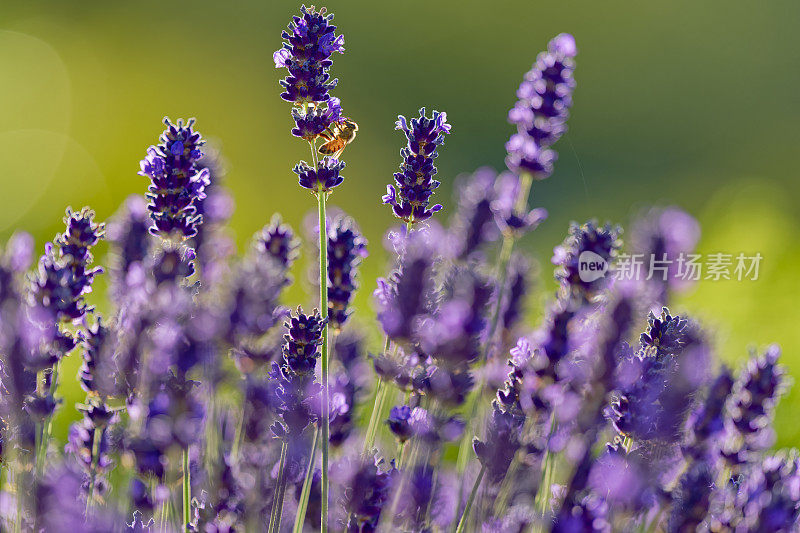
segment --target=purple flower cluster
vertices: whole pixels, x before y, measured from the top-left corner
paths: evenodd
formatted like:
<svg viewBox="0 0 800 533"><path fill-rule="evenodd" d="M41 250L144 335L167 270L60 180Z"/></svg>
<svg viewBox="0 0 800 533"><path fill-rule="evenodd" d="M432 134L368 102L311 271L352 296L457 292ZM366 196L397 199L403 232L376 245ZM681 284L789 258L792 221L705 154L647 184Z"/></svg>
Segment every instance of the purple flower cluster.
<svg viewBox="0 0 800 533"><path fill-rule="evenodd" d="M398 173L393 174L396 185L387 185L387 194L382 197L383 203L391 206L395 216L409 224L425 221L442 208L440 204L429 206L432 193L441 183L433 178L438 173L433 161L438 157L438 147L443 144L445 135L450 133L451 127L444 112L433 111L432 116L428 119L425 108L421 108L419 118L408 120L400 114L396 123L396 129L403 131L408 142L401 152L403 162Z"/></svg>
<svg viewBox="0 0 800 533"><path fill-rule="evenodd" d="M316 310L311 316L303 314L302 309L298 309L296 316L292 316L285 326L289 332L284 337L282 364L274 363L269 376L278 384L276 394L279 404L277 411L281 420L272 426L273 431L278 438L284 439L297 438L307 426L316 419L313 409L312 399L318 394L319 386L314 380L314 372L319 354L319 348L324 322Z"/></svg>
<svg viewBox="0 0 800 533"><path fill-rule="evenodd" d="M547 51L540 54L530 71L526 75L517 92L519 100L509 113L509 121L517 127L517 132L511 137L506 146L508 153L506 162L509 170L518 175L525 173L531 175L535 179L545 179L551 175L557 155L548 147L557 141L566 131L566 123L572 103L572 93L575 87L575 82L573 78L574 60L577 50L574 37L569 34L560 34L549 42Z"/></svg>
<svg viewBox="0 0 800 533"><path fill-rule="evenodd" d="M45 246L45 254L41 257L37 274L34 280L33 294L36 301L41 308L50 312L55 321L60 323L79 322L90 309L85 303L84 296L91 291L91 286L95 276L103 270L98 267L90 267L93 258L90 251L104 235L105 225L94 223L94 212L85 207L79 213L68 209L65 219L66 231L56 236L53 243Z"/></svg>
<svg viewBox="0 0 800 533"><path fill-rule="evenodd" d="M328 232L328 286L329 324L339 331L350 315L349 304L354 292L357 288L356 275L356 270L363 258L367 256L366 241L357 230L352 219L341 217L334 221Z"/></svg>
<svg viewBox="0 0 800 533"><path fill-rule="evenodd" d="M328 71L332 64L331 57L334 52L344 53L344 39L342 35L335 35L336 27L331 24L334 15L327 14L325 8L316 11L313 6L309 8L301 6L301 16L294 16L289 26L289 31L284 30L281 35L285 42L282 47L272 55L276 68L287 68L289 75L280 82L285 91L280 95L284 100L298 104L324 102L329 100L328 92L336 86L337 80L331 80Z"/></svg>
<svg viewBox="0 0 800 533"><path fill-rule="evenodd" d="M345 177L340 174L346 163L333 158L326 156L317 163L316 168L308 165L305 161L302 161L294 167L293 172L298 175L300 186L310 190L316 194L323 192L327 193L342 183Z"/></svg>
<svg viewBox="0 0 800 533"><path fill-rule="evenodd" d="M166 117L164 122L168 128L161 134L158 144L148 148L146 157L141 161L139 174L151 180L147 195L149 202L147 207L153 222L149 230L154 235L168 236L176 234L183 238L192 238L197 232L197 226L202 223L202 215L197 212L197 203L205 198L205 189L209 184L209 172L207 168L200 168L199 162L203 155L201 148L205 142L199 133L193 130L195 119L191 119L184 123L181 119L174 124Z"/></svg>

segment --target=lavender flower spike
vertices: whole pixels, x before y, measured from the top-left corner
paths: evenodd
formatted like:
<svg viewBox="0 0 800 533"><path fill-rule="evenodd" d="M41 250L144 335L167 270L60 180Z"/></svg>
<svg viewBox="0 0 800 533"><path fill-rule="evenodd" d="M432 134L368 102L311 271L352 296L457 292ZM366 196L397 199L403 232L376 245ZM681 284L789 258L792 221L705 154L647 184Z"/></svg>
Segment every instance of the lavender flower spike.
<svg viewBox="0 0 800 533"><path fill-rule="evenodd" d="M289 31L284 30L281 35L285 41L282 47L273 54L276 68L287 68L289 75L279 83L285 88L281 96L284 100L298 104L325 102L330 98L328 92L336 86L337 79L331 80L328 71L332 64L331 57L334 52L344 53L344 39L342 35L335 35L336 26L331 24L334 15L327 14L325 7L317 11L312 7L301 6L301 16L294 16L288 27Z"/></svg>
<svg viewBox="0 0 800 533"><path fill-rule="evenodd" d="M199 149L205 143L200 134L193 130L195 119L190 119L185 123L180 119L174 125L169 118L165 118L166 129L159 138L159 144L148 148L146 158L140 162L141 169L139 174L152 180L146 196L149 200L148 209L154 224L149 228L152 234L166 236L176 234L185 239L192 237L197 233L197 227L202 221L202 216L197 213L196 202L205 198L204 190L210 183L208 168L200 168L198 163L204 153Z"/></svg>
<svg viewBox="0 0 800 533"><path fill-rule="evenodd" d="M400 151L404 160L399 172L395 173L394 178L397 186L387 185L387 194L382 197L383 203L391 205L395 216L411 224L426 220L443 207L439 203L429 208L430 198L434 191L441 183L433 179L437 171L433 163L438 154L437 148L444 143L444 135L450 133L451 125L446 122L446 113L434 111L431 118L427 118L424 106L420 111L420 117L409 121L401 114L396 123L396 129L403 131L407 139L407 145Z"/></svg>
<svg viewBox="0 0 800 533"><path fill-rule="evenodd" d="M305 428L317 418L313 415L311 401L319 391L319 385L314 382L314 372L317 360L320 356L319 347L322 342L322 332L324 321L316 310L310 315L305 315L299 307L296 314L285 323L288 333L284 335L283 354L284 360L282 366L275 363L269 377L278 383L277 395L280 405L278 410L281 420L273 425L272 429L277 437L285 440L297 438Z"/></svg>
<svg viewBox="0 0 800 533"><path fill-rule="evenodd" d="M357 287L356 280L356 270L361 261L367 254L366 241L357 230L351 218L341 217L335 220L328 233L328 286L329 322L336 330L340 329L350 315L349 304L354 292Z"/></svg>
<svg viewBox="0 0 800 533"><path fill-rule="evenodd" d="M315 195L321 192L329 192L343 182L344 177L340 175L341 170L345 167L345 163L334 158L326 156L318 162L316 168L311 167L308 163L302 161L294 167L293 172L297 174L299 178L299 185L312 191Z"/></svg>
<svg viewBox="0 0 800 533"><path fill-rule="evenodd" d="M517 132L510 139L506 146L509 155L506 161L508 168L516 174L527 173L535 179L545 179L551 174L556 155L549 147L557 141L565 132L575 84L572 74L575 66L574 60L577 50L574 37L569 34L560 34L549 42L547 51L540 54L517 91L519 100L509 114L509 122L517 126Z"/></svg>

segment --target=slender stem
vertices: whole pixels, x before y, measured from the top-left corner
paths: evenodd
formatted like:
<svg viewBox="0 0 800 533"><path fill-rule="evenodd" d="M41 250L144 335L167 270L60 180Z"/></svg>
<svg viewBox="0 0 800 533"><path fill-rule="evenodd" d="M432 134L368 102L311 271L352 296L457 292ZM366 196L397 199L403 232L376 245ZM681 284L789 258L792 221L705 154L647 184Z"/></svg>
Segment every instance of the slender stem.
<svg viewBox="0 0 800 533"><path fill-rule="evenodd" d="M550 452L550 441L555 431L556 426L555 411L551 415L551 423L541 468L542 473L540 482L534 502L534 508L538 515L543 518L548 506L548 500L551 490L553 471L553 458Z"/></svg>
<svg viewBox="0 0 800 533"><path fill-rule="evenodd" d="M329 378L328 327L326 322L322 332L321 359L323 392L321 424L322 428L322 468L321 491L321 533L326 533L328 529L328 497L329 483L328 474L329 452ZM319 231L320 245L319 269L320 277L320 310L323 320L328 318L328 285L327 232L326 205L327 193L322 191L317 194L318 200Z"/></svg>
<svg viewBox="0 0 800 533"><path fill-rule="evenodd" d="M281 450L278 477L273 498L273 502L268 531L270 533L278 532L280 528L280 523L283 504L283 490L285 486L285 468L287 449L288 446L286 441L283 441Z"/></svg>
<svg viewBox="0 0 800 533"><path fill-rule="evenodd" d="M403 465L403 460L404 454L406 447L406 441L398 443L398 448L396 453L397 465L397 469L400 470Z"/></svg>
<svg viewBox="0 0 800 533"><path fill-rule="evenodd" d="M520 188L517 195L515 206L515 208L519 211L525 210L527 206L529 193L532 185L533 177L530 173L522 173L520 176Z"/></svg>
<svg viewBox="0 0 800 533"><path fill-rule="evenodd" d="M41 476L45 464L47 451L49 446L50 435L52 434L53 414L49 414L43 422L41 438L37 449L36 462L36 471L37 477ZM54 395L57 389L58 379L61 360L59 360L54 366L52 370L51 379L49 389L49 394Z"/></svg>
<svg viewBox="0 0 800 533"><path fill-rule="evenodd" d="M187 446L182 450L183 488L183 521L184 531L190 531L191 523L191 489L190 466L189 451Z"/></svg>
<svg viewBox="0 0 800 533"><path fill-rule="evenodd" d="M231 460L235 462L238 458L241 445L242 437L243 439L244 421L245 415L244 410L241 410L238 417L238 422L233 439L232 446L230 454Z"/></svg>
<svg viewBox="0 0 800 533"><path fill-rule="evenodd" d="M473 486L465 507L457 527L456 533L462 533L464 529L469 516L470 511L476 496L479 487L485 473L486 467L482 466Z"/></svg>
<svg viewBox="0 0 800 533"><path fill-rule="evenodd" d="M312 446L305 478L303 485L293 529L293 533L300 533L302 532L308 505L313 476L315 461L317 447L317 443L319 439L319 426L317 426L314 432Z"/></svg>
<svg viewBox="0 0 800 533"><path fill-rule="evenodd" d="M376 395L370 420L366 431L363 452L366 455L374 446L375 438L376 438L379 421L383 408L386 395L388 388L387 384L380 378L376 386Z"/></svg>
<svg viewBox="0 0 800 533"><path fill-rule="evenodd" d="M365 440L362 453L365 454L372 449L377 431L376 428L379 420L383 405L382 404L383 400L382 396L387 385L379 376L375 390L375 397L369 423L365 435ZM382 352L383 357L387 356L390 344L390 340L387 335Z"/></svg>

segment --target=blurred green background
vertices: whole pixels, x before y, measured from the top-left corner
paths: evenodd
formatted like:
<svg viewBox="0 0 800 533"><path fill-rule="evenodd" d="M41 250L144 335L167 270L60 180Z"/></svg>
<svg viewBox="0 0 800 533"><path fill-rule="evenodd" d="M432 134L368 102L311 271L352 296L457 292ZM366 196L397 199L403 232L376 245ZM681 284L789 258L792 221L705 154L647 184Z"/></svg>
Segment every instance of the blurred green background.
<svg viewBox="0 0 800 533"><path fill-rule="evenodd" d="M704 282L678 301L678 311L690 311L716 336L719 355L734 364L747 356L748 348L778 341L784 348L784 362L800 377L800 338L797 305L800 294L799 186L797 165L800 65L800 4L794 0L742 1L598 2L594 0L542 3L515 0L493 4L471 0L376 2L349 0L327 3L345 37L346 54L335 58L334 72L345 111L361 125L357 141L345 152L347 180L331 200L356 218L372 244L359 299L359 319L366 323L373 314L368 295L386 264L380 236L393 219L379 200L400 159L402 135L392 129L397 114L414 114L421 105L446 111L454 129L439 157L443 219L452 214L451 185L456 175L487 164L501 169L510 128L505 119L521 77L550 38L560 32L572 32L578 41L577 91L568 135L555 146L561 155L553 178L535 185L534 203L549 208L551 218L522 244L539 256L546 292L551 291L549 252L563 237L569 221L596 217L626 224L634 212L649 204L678 204L697 216L703 225L701 252L760 253L764 256L759 281ZM64 206L92 205L102 220L110 216L128 194L143 194L147 181L136 174L139 161L162 130L161 117L198 117L198 129L221 149L229 169L227 181L238 205L232 223L240 246L278 210L295 228L314 205L308 192L297 187L291 167L308 153L306 144L290 136L289 105L278 98L280 72L273 67L272 52L280 46L279 33L300 4L286 1L17 1L5 1L0 9L0 240L21 228L34 233L39 249L60 230ZM800 445L800 428L791 414L800 404L800 386L783 401L778 413L779 445ZM76 414L69 406L62 411L59 434ZM293 303L310 303L298 287L289 296ZM78 389L66 389L68 403L82 398ZM73 356L64 376L71 377L80 362ZM102 309L102 284L92 300ZM305 266L298 266L294 277L305 280ZM531 307L534 315L542 308L540 299Z"/></svg>

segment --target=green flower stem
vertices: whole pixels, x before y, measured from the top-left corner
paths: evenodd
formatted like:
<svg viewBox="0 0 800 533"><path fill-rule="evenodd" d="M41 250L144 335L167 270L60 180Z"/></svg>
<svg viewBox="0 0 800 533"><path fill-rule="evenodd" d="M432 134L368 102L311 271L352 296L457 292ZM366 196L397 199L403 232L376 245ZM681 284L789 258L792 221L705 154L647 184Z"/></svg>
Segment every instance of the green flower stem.
<svg viewBox="0 0 800 533"><path fill-rule="evenodd" d="M387 384L379 377L376 385L375 394L375 398L368 426L365 435L365 440L363 448L363 455L371 450L374 445L374 441L377 433L377 427L383 407L383 403L387 392ZM387 356L390 344L390 340L387 335L382 352L383 357Z"/></svg>
<svg viewBox="0 0 800 533"><path fill-rule="evenodd" d="M328 341L328 327L326 322L322 332L321 359L323 392L321 421L322 437L322 468L321 491L321 532L326 533L328 530L328 503L329 483L328 474L329 452L329 364ZM324 320L328 317L328 279L326 202L328 192L321 191L317 195L318 203L320 250L320 261L319 265L320 279L320 308L321 315Z"/></svg>
<svg viewBox="0 0 800 533"><path fill-rule="evenodd" d="M482 466L480 471L473 485L471 492L469 496L464 510L457 526L456 533L463 533L469 516L470 511L475 499L478 490L485 473L486 467Z"/></svg>
<svg viewBox="0 0 800 533"><path fill-rule="evenodd" d="M549 496L554 475L554 459L549 448L549 442L556 429L555 413L552 413L549 433L546 447L542 461L541 472L541 479L534 502L534 508L538 516L543 518L547 510Z"/></svg>
<svg viewBox="0 0 800 533"><path fill-rule="evenodd" d="M398 443L398 448L396 453L397 467L398 471L402 468L403 464L404 453L406 448L406 441Z"/></svg>
<svg viewBox="0 0 800 533"><path fill-rule="evenodd" d="M285 468L287 449L288 446L286 440L282 444L277 482L273 498L273 502L268 530L269 533L275 533L279 531L283 504L283 497L285 485Z"/></svg>
<svg viewBox="0 0 800 533"><path fill-rule="evenodd" d="M317 445L319 438L319 425L317 425L314 432L311 450L305 478L303 485L293 529L293 533L302 533L304 523L308 505L313 476Z"/></svg>
<svg viewBox="0 0 800 533"><path fill-rule="evenodd" d="M191 517L191 489L190 466L189 451L187 446L182 451L182 475L183 479L182 483L183 507L183 528L186 532L190 531Z"/></svg>
<svg viewBox="0 0 800 533"><path fill-rule="evenodd" d="M376 388L376 396L369 424L366 431L363 452L365 455L373 448L377 433L379 422L389 388L383 380L379 379Z"/></svg>
<svg viewBox="0 0 800 533"><path fill-rule="evenodd" d="M52 433L53 419L53 413L45 418L42 424L41 438L38 445L36 457L36 471L37 477L42 475L45 463L50 437ZM49 389L49 394L54 395L57 389L58 380L61 361L60 359L53 367Z"/></svg>

